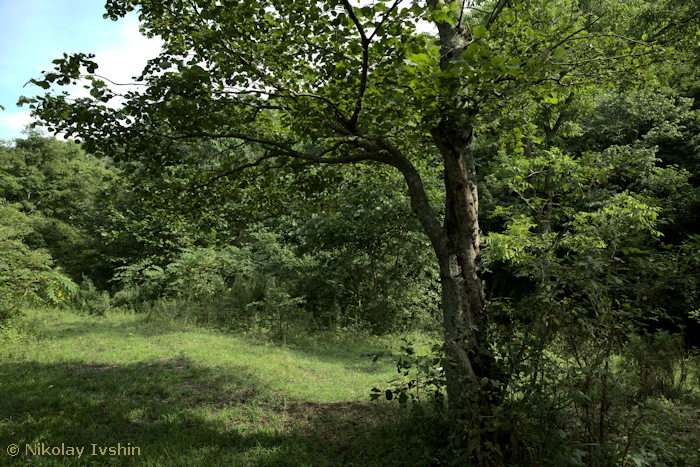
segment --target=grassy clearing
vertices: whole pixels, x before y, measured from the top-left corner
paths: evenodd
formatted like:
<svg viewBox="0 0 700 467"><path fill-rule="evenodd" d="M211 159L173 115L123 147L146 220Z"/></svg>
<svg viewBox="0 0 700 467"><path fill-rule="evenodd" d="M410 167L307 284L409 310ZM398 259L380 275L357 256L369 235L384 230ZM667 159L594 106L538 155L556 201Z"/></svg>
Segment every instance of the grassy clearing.
<svg viewBox="0 0 700 467"><path fill-rule="evenodd" d="M88 317L76 314L30 310L15 325L11 339L0 340L0 465L80 466L84 465L211 466L392 466L450 465L436 459L444 442L435 420L399 410L394 404L368 402L370 390L396 377L396 360L401 342L398 337L381 339L331 333L290 338L286 347L261 339L228 334L165 318L149 320L143 315L113 313L103 317ZM656 398L647 404L648 415L636 416L642 407L633 408L635 446L623 466L700 466L700 410L697 397L690 394L683 403ZM427 354L430 344L424 335L414 334L409 337L418 353ZM15 457L7 453L11 444L20 450ZM610 441L624 446L628 441L623 437Z"/></svg>
<svg viewBox="0 0 700 467"><path fill-rule="evenodd" d="M32 311L23 318L20 327L29 330L34 337L8 340L0 349L0 465L226 465L386 465L388 458L372 447L392 428L387 422L395 409L394 405L368 402L370 389L391 380L397 372L386 341L328 337L315 341L314 345L300 341L284 347L167 321L147 322L139 315L111 314L99 319L71 314ZM19 447L19 454L12 458L5 450L11 443ZM385 354L373 363L373 356L381 352Z"/></svg>

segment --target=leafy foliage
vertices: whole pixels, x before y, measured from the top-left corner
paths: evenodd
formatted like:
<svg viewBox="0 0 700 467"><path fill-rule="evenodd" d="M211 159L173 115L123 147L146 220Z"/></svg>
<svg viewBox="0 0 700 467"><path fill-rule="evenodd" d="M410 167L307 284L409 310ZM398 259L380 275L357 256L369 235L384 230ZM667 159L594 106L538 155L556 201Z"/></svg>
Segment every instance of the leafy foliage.
<svg viewBox="0 0 700 467"><path fill-rule="evenodd" d="M696 243L690 242L680 247L666 249L658 253L627 250L622 257L591 256L591 250L561 258L522 260L536 284L535 292L518 303L501 299L494 300L488 305L495 324L489 329L490 355L499 371L481 381L482 389L489 394L489 409L482 414L488 421L482 429L498 441L480 453L468 435L476 431L463 414L449 414L450 408L444 405L444 367L451 362L441 346L436 346L430 355L418 355L410 344L403 346L397 369L404 376L383 389L374 388L372 398L386 397L414 407L416 420L425 423L414 439L431 430L437 421L428 414L437 413L438 420L461 420L461 425L446 434L447 443L439 441L445 457L467 464L483 456L521 465L607 465L653 459L669 459L668 447L648 448L645 435L637 431L641 422L652 417L666 417L665 410L653 397L660 394L672 400L680 400L691 393L687 378L693 361L685 352L682 336L659 332L644 338L629 331L642 328L641 317L664 315L665 302L657 300L671 292L689 296L686 305L696 303L697 262L700 256ZM474 404L479 396L468 393L464 396Z"/></svg>
<svg viewBox="0 0 700 467"><path fill-rule="evenodd" d="M4 321L17 312L22 301L27 300L42 303L47 302L54 305L65 301L69 296L77 291L77 286L71 279L53 267L53 261L50 254L44 250L35 250L28 247L24 242L24 238L32 233L30 217L20 211L20 205L9 203L0 197L0 322Z"/></svg>
<svg viewBox="0 0 700 467"><path fill-rule="evenodd" d="M13 143L0 145L0 196L12 203L18 203L22 212L28 214L32 225L31 231L25 237L26 244L33 249L47 249L64 270L76 281L84 272L96 279L102 279L105 273L100 256L99 240L90 229L90 218L102 214L95 212L95 203L100 193L117 174L103 161L85 153L76 143L59 141L54 138L47 137L35 130L29 130L25 139L15 139Z"/></svg>
<svg viewBox="0 0 700 467"><path fill-rule="evenodd" d="M123 254L118 280L150 300L178 294L207 295L236 287L242 272L217 263L225 244L236 244L235 256L253 256L254 283L246 307L258 317L277 319L280 334L304 303L318 319L329 309L343 313L336 321L365 320L378 329L436 301L432 288L439 273L444 330L443 367L449 404L446 425L457 461L483 466L502 465L526 451L533 462L578 465L626 461L637 418L621 402L629 396L610 369L626 335L642 320L664 315L659 301L644 294L659 286L688 299L684 312L694 309L695 246L664 249L659 243L661 221L673 221L675 202L689 194L690 166L657 165L655 144L679 137L694 116L689 98L640 90L631 106L620 96L646 81L649 70L658 71L657 88L670 81L674 64L693 56L693 48L680 43L697 33L698 10L673 0L657 2L509 1L480 2L473 8L461 1L387 2L354 7L347 1L244 2L109 0L106 16L115 19L137 9L144 33L164 39L164 49L136 78L145 88L120 95L98 76L92 55L76 54L55 61L55 69L34 82L45 90L85 78L92 97L71 100L66 93L19 99L53 129L81 139L88 150L113 157L136 174L147 174L145 212L118 210L118 228L102 230L119 245L137 239L135 255ZM484 306L476 162L473 150L474 136L505 134L486 162L494 212L507 224L487 235L486 265L503 265L532 284L531 292L493 312ZM355 178L347 164L398 169L408 190L410 205L428 241L406 217L408 205L391 176L379 187L370 186L384 175L368 171ZM273 208L275 219L255 219L268 226L281 220L283 235L242 229L257 199ZM192 224L192 198L206 204L214 194L223 194L224 202ZM567 119L594 107L626 120ZM335 190L298 190L320 178L346 184ZM635 279L631 266L642 265L642 253L655 287ZM333 178L304 168L312 163L338 167ZM304 199L316 201L306 217L289 215ZM436 25L439 38L415 32L420 20ZM186 212L163 218L158 201ZM188 234L193 225L207 225L217 233ZM429 242L436 256L438 269L422 254ZM607 445L610 437L628 437L624 448ZM324 273L319 288L312 280L314 267ZM648 104L657 104L658 114L641 115ZM608 130L597 143L592 136L596 128ZM291 201L274 199L292 191ZM664 11L678 6L673 20ZM433 190L438 174L445 184ZM566 417L578 423L565 428Z"/></svg>
<svg viewBox="0 0 700 467"><path fill-rule="evenodd" d="M296 215L288 230L292 231L290 241L298 244L297 252L314 258L313 265L302 272L299 280L307 300L307 307L320 322L333 322L337 325L368 324L376 332L388 331L408 324L428 323L437 317L438 299L437 286L438 274L430 254L430 246L411 213L409 201L401 191L400 182L396 177L379 170L370 170L363 176L351 176L324 193L322 210L312 212L310 216Z"/></svg>

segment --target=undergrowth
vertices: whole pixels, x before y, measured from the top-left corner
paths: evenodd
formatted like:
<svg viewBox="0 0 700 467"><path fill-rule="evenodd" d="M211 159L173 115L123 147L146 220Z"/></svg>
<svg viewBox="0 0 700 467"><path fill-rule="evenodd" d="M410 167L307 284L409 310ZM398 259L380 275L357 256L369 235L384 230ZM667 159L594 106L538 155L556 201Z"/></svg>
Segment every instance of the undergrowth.
<svg viewBox="0 0 700 467"><path fill-rule="evenodd" d="M193 301L160 301L136 314L111 306L96 314L83 307L73 311L28 309L4 325L0 333L0 439L3 465L228 465L363 465L428 466L469 465L468 439L448 426L439 336L423 332L377 337L360 328L343 328L312 332L292 322L283 336L274 327L252 326L236 330L207 317L217 312L206 304L197 309ZM508 460L505 465L604 465L593 459L608 456L614 466L700 466L700 357L684 352L673 335L659 334L631 336L623 358L615 356L608 369L620 377L613 385L608 379L606 455L586 446L585 398L600 394L592 390L555 412L552 404L528 405L524 392L511 392L499 423L510 422L497 439L506 446L516 443L520 458ZM576 385L587 373L551 376L559 379L561 395L586 390ZM65 447L83 447L83 455L66 454ZM16 444L20 452L13 458L5 449ZM547 357L563 368L556 351ZM140 452L119 450L125 446Z"/></svg>

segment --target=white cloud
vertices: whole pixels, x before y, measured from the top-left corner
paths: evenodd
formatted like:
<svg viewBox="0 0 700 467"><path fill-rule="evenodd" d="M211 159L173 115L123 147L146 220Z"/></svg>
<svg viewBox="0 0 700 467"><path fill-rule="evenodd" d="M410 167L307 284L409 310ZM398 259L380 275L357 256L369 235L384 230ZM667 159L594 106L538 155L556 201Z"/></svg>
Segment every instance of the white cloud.
<svg viewBox="0 0 700 467"><path fill-rule="evenodd" d="M148 60L155 57L160 53L163 42L160 38L149 39L139 33L139 24L135 17L129 16L120 20L121 26L118 39L114 41L115 45L96 52L93 60L99 65L96 74L107 79L113 83L124 84L134 83L133 77L140 75ZM73 98L89 96L89 90L82 87L84 83L77 86L63 86L59 91L67 91ZM138 89L138 86L113 86L110 82L106 83L118 93Z"/></svg>
<svg viewBox="0 0 700 467"><path fill-rule="evenodd" d="M163 41L158 38L150 39L140 34L138 20L133 16L128 16L119 21L120 29L117 37L110 37L108 42L95 52L96 56L94 60L99 66L97 73L116 83L133 83L132 77L139 75L149 59L154 58L160 53ZM18 109L5 105L5 111L0 111L0 139L20 138L23 127L32 121L29 111ZM88 96L89 90L83 88L83 83L76 86L54 86L52 90L56 93L68 92L71 98L75 98ZM117 92L125 92L130 89L136 89L131 87L119 86ZM30 89L24 93L31 96L33 89ZM37 68L38 73L43 69Z"/></svg>
<svg viewBox="0 0 700 467"><path fill-rule="evenodd" d="M0 128L4 129L3 133L10 133L17 135L14 137L19 137L21 132L27 124L29 124L32 120L29 111L19 111L12 113L0 112Z"/></svg>
<svg viewBox="0 0 700 467"><path fill-rule="evenodd" d="M14 138L21 138L25 137L22 133L26 126L37 119L31 117L30 111L18 111L16 112L7 114L3 112L0 112L0 140L4 140L8 141ZM63 134L57 134L56 136L60 141L65 139ZM39 126L38 129L48 133L46 126Z"/></svg>
<svg viewBox="0 0 700 467"><path fill-rule="evenodd" d="M149 59L154 58L160 53L163 42L160 38L150 39L140 34L138 21L131 15L121 20L122 26L120 33L120 43L118 47L104 50L97 52L95 60L99 66L97 73L117 83L128 83L133 82L132 77L139 75Z"/></svg>

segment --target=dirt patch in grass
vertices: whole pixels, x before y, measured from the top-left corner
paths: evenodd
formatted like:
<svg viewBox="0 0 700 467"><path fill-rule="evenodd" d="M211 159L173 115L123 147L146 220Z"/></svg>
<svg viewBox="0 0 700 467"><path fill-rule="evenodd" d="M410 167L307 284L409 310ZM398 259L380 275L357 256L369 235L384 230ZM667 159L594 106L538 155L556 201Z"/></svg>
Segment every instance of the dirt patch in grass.
<svg viewBox="0 0 700 467"><path fill-rule="evenodd" d="M74 368L74 372L98 373L104 372L118 367L118 365L108 364L82 364Z"/></svg>
<svg viewBox="0 0 700 467"><path fill-rule="evenodd" d="M202 381L193 379L189 379L184 382L177 385L180 390L190 395L198 395L221 394L221 389L218 381Z"/></svg>
<svg viewBox="0 0 700 467"><path fill-rule="evenodd" d="M348 421L366 421L375 420L380 417L396 410L396 407L388 404L352 402L322 403L310 402L290 403L285 407L277 407L276 411L281 412L285 412L289 415L297 418L306 416L307 421L315 417L325 420Z"/></svg>
<svg viewBox="0 0 700 467"><path fill-rule="evenodd" d="M294 429L296 436L314 437L333 446L337 450L357 436L358 432L369 430L389 420L398 410L397 406L388 404L351 402L323 403L310 402L291 403L284 407L274 407L275 411L283 416L285 429Z"/></svg>

